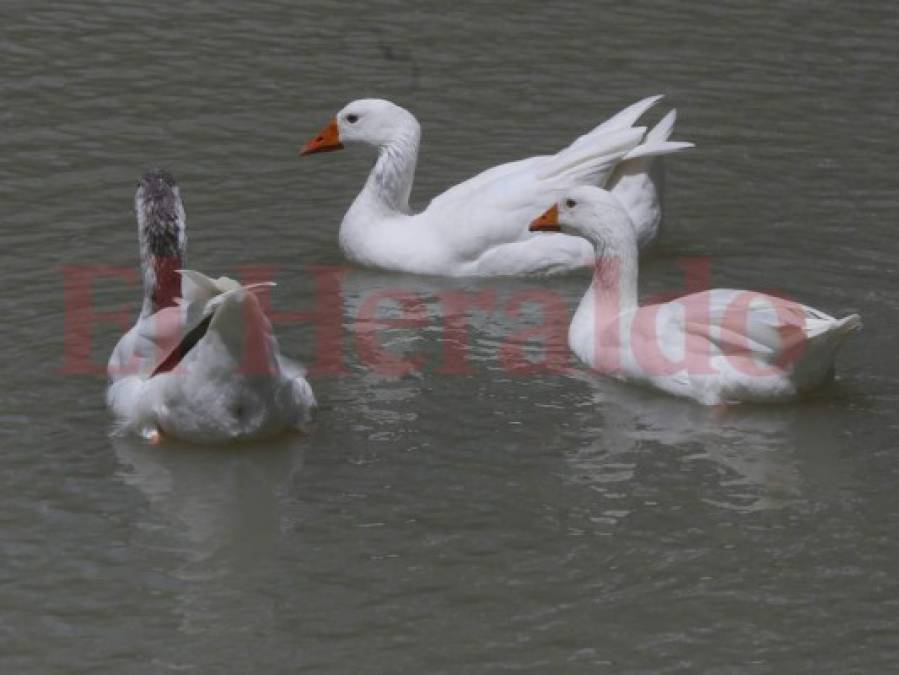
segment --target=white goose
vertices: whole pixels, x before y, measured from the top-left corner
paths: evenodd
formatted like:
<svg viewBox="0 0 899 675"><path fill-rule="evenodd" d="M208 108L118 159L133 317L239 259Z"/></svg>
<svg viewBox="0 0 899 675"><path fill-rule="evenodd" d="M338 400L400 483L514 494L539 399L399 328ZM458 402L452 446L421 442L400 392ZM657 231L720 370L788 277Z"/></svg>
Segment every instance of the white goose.
<svg viewBox="0 0 899 675"><path fill-rule="evenodd" d="M185 212L175 179L163 171L150 171L139 181L135 197L144 292L143 306L136 324L118 341L107 366L110 383L106 400L122 429L139 433L155 444L167 435L192 442L218 442L267 436L308 423L317 402L300 366L281 356L276 339L253 289L267 284L243 286L228 278L212 279L195 271L183 270L186 248Z"/></svg>
<svg viewBox="0 0 899 675"><path fill-rule="evenodd" d="M567 192L562 199L531 224L530 231L564 232L587 239L595 249L596 264L593 282L577 308L569 329L569 345L573 352L591 368L618 378L644 384L709 405L790 400L828 381L833 376L835 355L847 336L861 327L861 319L856 313L839 320L815 309L785 299L750 291L716 289L684 296L672 302L640 307L638 301L638 253L636 232L626 212L610 192L591 186L581 186Z"/></svg>
<svg viewBox="0 0 899 675"><path fill-rule="evenodd" d="M349 103L300 153L304 155L340 149L344 143L359 142L378 147L378 158L363 188L344 217L338 234L341 247L349 259L364 265L391 270L447 276L479 276L556 273L593 264L592 248L580 239L561 235L537 244L525 226L563 191L579 184L606 185L638 224L641 247L653 242L661 221L661 191L650 172L653 157L692 147L692 143L668 142L677 115L673 109L650 131L632 124L662 96L653 96L631 105L554 155L534 157L497 166L455 186L433 199L424 211L412 214L409 203L420 139L420 124L410 112L386 100L364 99Z"/></svg>

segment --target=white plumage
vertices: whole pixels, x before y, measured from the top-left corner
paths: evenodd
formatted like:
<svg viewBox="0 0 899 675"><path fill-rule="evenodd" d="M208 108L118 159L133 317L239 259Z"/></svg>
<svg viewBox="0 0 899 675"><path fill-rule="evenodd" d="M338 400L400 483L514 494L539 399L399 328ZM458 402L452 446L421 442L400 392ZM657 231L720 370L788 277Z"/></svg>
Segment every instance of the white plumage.
<svg viewBox="0 0 899 675"><path fill-rule="evenodd" d="M138 216L145 298L142 311L135 325L118 341L107 366L110 382L106 400L122 430L137 432L154 441L166 435L194 442L219 442L268 436L293 428L301 428L309 422L317 402L300 366L282 356L270 324L254 291L265 284L243 286L225 276L214 280L198 272L174 268L183 261L186 240L183 208L175 181L162 172L150 172L139 183L135 201ZM180 288L180 297L174 297L174 290Z"/></svg>
<svg viewBox="0 0 899 675"><path fill-rule="evenodd" d="M839 320L813 308L786 299L744 290L717 289L691 294L666 303L639 307L637 291L637 234L620 202L604 189L582 186L567 192L559 202L531 225L531 230L557 230L585 238L595 250L596 270L593 282L581 302L569 327L569 344L573 352L591 368L620 379L650 385L675 395L687 397L707 405L790 400L823 384L833 376L835 355L847 336L861 327L860 317L854 314Z"/></svg>
<svg viewBox="0 0 899 675"><path fill-rule="evenodd" d="M349 258L364 265L406 272L452 276L482 276L556 273L592 264L592 248L581 240L560 234L536 244L525 226L562 192L580 184L606 185L639 226L641 245L647 246L655 239L661 220L661 190L651 173L652 158L691 147L690 143L668 141L676 117L673 109L652 131L633 126L639 117L662 97L653 96L628 107L554 155L532 157L491 168L435 197L422 213L412 214L408 205L420 141L420 125L410 112L386 100L366 99L350 102L323 131L301 151L306 154L341 148L343 143L360 142L378 147L378 159L364 187L344 217L339 234L340 245Z"/></svg>

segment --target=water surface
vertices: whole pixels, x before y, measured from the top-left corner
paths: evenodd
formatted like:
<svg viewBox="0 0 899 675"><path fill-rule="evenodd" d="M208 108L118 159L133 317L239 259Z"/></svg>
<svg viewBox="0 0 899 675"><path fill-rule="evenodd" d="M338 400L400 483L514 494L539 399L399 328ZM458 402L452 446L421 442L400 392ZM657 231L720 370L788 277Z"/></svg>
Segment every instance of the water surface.
<svg viewBox="0 0 899 675"><path fill-rule="evenodd" d="M12 673L308 672L313 673L759 673L886 672L899 663L897 552L899 273L896 266L899 16L893 3L499 2L477 3L195 2L165 8L156 3L6 2L0 10L3 244L0 506L0 671ZM520 294L551 288L570 309L586 287L584 274L557 280L445 281L351 269L343 289L345 375L312 380L323 407L315 433L236 449L150 448L135 440L110 438L102 375L65 374L65 270L75 266L133 267L137 262L132 192L142 170L160 164L178 176L187 203L191 266L216 275L262 265L275 270L274 308L301 312L315 305L314 265L342 265L335 228L373 160L361 149L299 160L295 150L350 99L374 94L412 108L425 129L414 199L420 205L442 189L492 164L556 149L623 106L657 92L680 111L677 135L699 147L668 162L668 226L661 255L643 266L645 295L683 288L678 258L708 256L714 285L778 290L834 314L861 313L866 330L840 354L840 380L815 400L788 406L717 411L597 379L570 361L564 373L509 368L508 339L540 315L508 316L508 305ZM387 346L424 353L424 371L399 378L380 376L358 358L354 314L372 288L415 292L430 318L422 329L381 331ZM455 292L497 292L495 312L471 312L468 335L445 332L440 298ZM94 284L95 311L137 312L136 290L113 275ZM287 322L277 327L285 352L311 363L316 357L311 325ZM442 373L443 337L468 342L468 375ZM121 328L101 322L93 331L93 360L102 366ZM529 359L545 358L537 340L525 345Z"/></svg>

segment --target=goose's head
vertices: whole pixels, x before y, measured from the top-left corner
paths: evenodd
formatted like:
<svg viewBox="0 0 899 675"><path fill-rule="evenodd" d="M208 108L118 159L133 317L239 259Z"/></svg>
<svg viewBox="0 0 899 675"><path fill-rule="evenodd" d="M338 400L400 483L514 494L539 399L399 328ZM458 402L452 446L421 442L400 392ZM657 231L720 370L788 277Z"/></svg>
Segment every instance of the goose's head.
<svg viewBox="0 0 899 675"><path fill-rule="evenodd" d="M636 245L636 235L633 223L619 201L609 191L593 186L578 186L565 192L559 200L530 224L529 230L533 232L559 232L585 238L598 246L611 247Z"/></svg>
<svg viewBox="0 0 899 675"><path fill-rule="evenodd" d="M378 147L386 146L411 134L417 139L419 132L419 124L413 115L402 107L383 99L359 99L348 104L309 142L300 151L300 155L305 155L342 149L345 143L364 143Z"/></svg>

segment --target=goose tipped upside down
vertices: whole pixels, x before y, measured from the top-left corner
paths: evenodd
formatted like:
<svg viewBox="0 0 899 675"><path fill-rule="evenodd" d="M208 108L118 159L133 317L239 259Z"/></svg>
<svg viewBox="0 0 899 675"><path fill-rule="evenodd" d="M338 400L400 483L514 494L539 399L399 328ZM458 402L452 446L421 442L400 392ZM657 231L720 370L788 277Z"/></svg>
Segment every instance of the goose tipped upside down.
<svg viewBox="0 0 899 675"><path fill-rule="evenodd" d="M106 400L122 430L135 432L156 443L165 435L193 442L220 442L269 436L293 428L302 428L310 419L317 402L300 366L283 357L256 293L267 283L244 286L229 278L212 279L198 272L184 269L186 250L186 219L178 185L168 173L153 170L142 177L135 196L144 296L141 312L134 326L118 342L108 363L109 387Z"/></svg>

